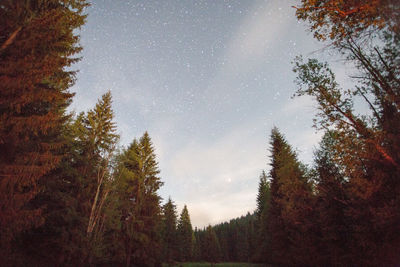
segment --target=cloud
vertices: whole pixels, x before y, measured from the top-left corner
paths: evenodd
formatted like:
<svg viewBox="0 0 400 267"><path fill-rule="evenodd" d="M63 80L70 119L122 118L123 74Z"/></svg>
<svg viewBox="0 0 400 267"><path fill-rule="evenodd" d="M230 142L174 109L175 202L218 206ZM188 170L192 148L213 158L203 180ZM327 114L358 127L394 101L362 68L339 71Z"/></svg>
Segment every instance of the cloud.
<svg viewBox="0 0 400 267"><path fill-rule="evenodd" d="M280 1L268 1L264 6L255 5L244 20L234 37L229 46L227 54L228 62L233 63L239 63L253 59L264 60L263 57L267 54L269 50L279 42L280 38L285 32L285 28L289 26L290 20L285 15L284 9L288 6Z"/></svg>
<svg viewBox="0 0 400 267"><path fill-rule="evenodd" d="M229 99L240 99L240 92L239 84L243 83L248 83L249 79L254 80L253 74L259 72L258 68L265 68L265 64L274 56L274 52L282 38L284 37L290 24L293 20L294 16L287 17L290 7L285 1L268 1L260 5L260 3L255 3L236 31L233 37L227 45L225 53L220 60L224 64L221 64L214 77L210 81L208 87L205 92L206 97L214 106L221 105L230 105L229 101L226 101L227 95Z"/></svg>

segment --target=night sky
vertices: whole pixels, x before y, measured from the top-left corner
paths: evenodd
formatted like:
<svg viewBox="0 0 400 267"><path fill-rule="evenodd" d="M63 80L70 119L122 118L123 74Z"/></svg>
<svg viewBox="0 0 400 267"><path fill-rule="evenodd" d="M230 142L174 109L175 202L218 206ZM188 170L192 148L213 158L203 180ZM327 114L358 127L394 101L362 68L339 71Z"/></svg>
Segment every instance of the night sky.
<svg viewBox="0 0 400 267"><path fill-rule="evenodd" d="M121 145L126 146L135 138L148 131L154 143L164 185L159 192L165 201L169 195L178 206L178 212L187 203L193 226L201 227L213 224L252 212L255 208L259 175L263 169L269 170L268 161L269 135L272 127L277 126L297 151L301 160L306 163L311 163L313 150L322 136L311 127L316 105L308 98L290 99L296 88L291 63L296 55L330 59L330 55L321 52L322 44L316 42L307 31L305 23L297 21L292 7L297 1L270 0L264 1L163 1L93 0L91 7L87 8L88 17L86 25L81 29L82 61L73 67L79 70L76 84L71 90L76 93L71 109L78 112L92 108L102 94L109 90L113 93L115 117L121 136Z"/></svg>

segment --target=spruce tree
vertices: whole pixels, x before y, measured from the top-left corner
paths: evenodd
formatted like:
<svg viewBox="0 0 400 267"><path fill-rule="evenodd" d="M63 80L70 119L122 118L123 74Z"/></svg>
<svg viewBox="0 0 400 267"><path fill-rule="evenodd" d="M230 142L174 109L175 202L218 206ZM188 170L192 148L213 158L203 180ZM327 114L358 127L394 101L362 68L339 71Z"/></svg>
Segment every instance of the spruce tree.
<svg viewBox="0 0 400 267"><path fill-rule="evenodd" d="M400 260L400 235L391 235L400 231L398 222L400 218L400 201L398 194L400 187L400 137L400 107L399 80L400 40L398 6L396 1L377 1L361 10L355 9L352 16L337 17L333 20L324 20L335 16L332 11L315 8L313 1L303 1L308 7L302 11L312 24L312 30L321 30L320 26L332 31L334 42L333 46L343 57L345 61L353 64L356 85L346 89L341 88L328 64L310 58L307 63L298 59L294 69L298 74L299 89L297 95L307 95L313 97L316 101L319 112L315 120L315 126L320 129L330 129L336 132L336 141L331 151L335 163L343 172L344 177L348 182L348 194L349 202L345 211L351 218L351 252L347 255L353 265L380 264L391 265ZM363 103L369 107L370 112L359 112L355 103ZM339 3L338 9L347 4L334 1Z"/></svg>
<svg viewBox="0 0 400 267"><path fill-rule="evenodd" d="M107 91L101 98L92 110L89 110L83 120L83 131L80 131L77 141L81 143L83 150L80 159L84 161L83 165L81 191L79 198L85 228L85 241L87 249L86 261L90 264L95 256L100 256L102 253L101 249L102 245L101 243L102 235L100 228L104 219L104 205L111 190L112 174L112 168L111 164L113 159L116 145L119 137L116 133L116 123L113 121L114 115L112 108L112 99L111 92Z"/></svg>
<svg viewBox="0 0 400 267"><path fill-rule="evenodd" d="M176 205L172 201L170 197L167 202L163 207L163 227L162 231L163 239L163 257L165 262L169 263L173 262L177 257L178 244L177 243L177 218Z"/></svg>
<svg viewBox="0 0 400 267"><path fill-rule="evenodd" d="M24 246L27 252L26 257L31 257L32 262L38 260L49 265L56 265L62 262L77 265L90 264L103 254L102 249L104 245L101 241L103 237L102 228L104 224L104 208L109 194L112 177L111 162L118 137L113 119L113 113L111 105L111 95L108 91L98 102L94 108L86 113L81 113L63 129L63 134L66 144L63 149L67 155L58 167L49 173L46 178L41 180L42 191L34 199L33 204L38 206L45 205L43 215L46 220L44 225L25 234L21 242L28 240L34 236L38 237Z"/></svg>
<svg viewBox="0 0 400 267"><path fill-rule="evenodd" d="M80 198L80 202L82 206L83 215L87 218L87 228L86 230L88 238L90 239L101 213L101 202L104 202L103 198L108 194L107 182L110 178L111 173L110 166L114 151L119 137L116 133L116 124L113 120L114 116L112 108L112 99L111 92L109 91L103 95L93 109L88 111L86 115L77 119L77 123L82 123L77 128L77 141L80 146L80 158L76 161L80 160L84 166L80 167L82 178L82 190Z"/></svg>
<svg viewBox="0 0 400 267"><path fill-rule="evenodd" d="M285 139L280 133L276 127L271 131L271 169L270 173L271 181L271 199L268 217L268 233L271 238L270 245L272 262L279 264L308 264L310 259L306 251L313 251L312 226L312 218L310 217L312 213L311 188L307 180L304 169L298 160L295 153Z"/></svg>
<svg viewBox="0 0 400 267"><path fill-rule="evenodd" d="M118 160L119 165L115 176L115 180L117 208L119 212L119 222L115 227L120 234L119 238L122 242L122 255L123 259L115 259L118 261L122 260L128 267L131 264L142 266L151 266L160 262L161 252L161 247L159 231L161 216L160 196L156 193L163 184L158 176L159 172L158 165L151 140L147 132L138 140L134 140L128 148L123 151Z"/></svg>
<svg viewBox="0 0 400 267"><path fill-rule="evenodd" d="M221 254L219 242L215 232L212 226L210 225L206 228L205 232L204 241L204 249L205 247L204 255L204 259L209 262L213 263L221 261L220 260Z"/></svg>
<svg viewBox="0 0 400 267"><path fill-rule="evenodd" d="M184 262L192 260L194 241L194 236L192 227L188 210L186 205L185 204L183 208L179 218L177 229L178 238L179 256L179 260Z"/></svg>
<svg viewBox="0 0 400 267"><path fill-rule="evenodd" d="M200 256L196 261L210 261L214 262L218 261L233 262L250 262L254 254L254 249L257 245L256 243L258 234L256 233L254 228L257 218L256 213L247 213L246 216L242 216L220 224L211 227L212 231L207 227L200 230L195 231L196 242L198 242L200 250ZM212 232L215 232L217 242L213 242Z"/></svg>
<svg viewBox="0 0 400 267"><path fill-rule="evenodd" d="M202 242L201 235L202 233L197 229L199 228L195 227L194 234L194 243L193 256L193 260L196 261L200 261L203 259L202 254Z"/></svg>
<svg viewBox="0 0 400 267"><path fill-rule="evenodd" d="M336 266L345 265L349 261L348 254L351 249L350 241L351 221L346 211L349 204L348 193L348 184L339 166L334 162L334 150L335 142L337 142L335 131L326 132L314 157L316 173L316 183L317 198L315 206L316 216L319 230L317 230L319 238L318 243L318 250L319 260L318 265L327 265L331 264Z"/></svg>
<svg viewBox="0 0 400 267"><path fill-rule="evenodd" d="M257 218L256 226L257 228L256 232L257 234L257 242L256 240L257 245L255 249L254 260L258 262L266 262L269 257L268 254L269 253L268 246L268 240L269 240L267 228L268 217L270 202L270 186L265 171L262 171L260 178L258 189L256 214Z"/></svg>
<svg viewBox="0 0 400 267"><path fill-rule="evenodd" d="M269 218L268 223L268 231L271 238L271 244L269 248L271 252L271 261L283 263L286 248L289 246L289 241L286 234L286 225L284 224L284 220L282 216L283 204L281 200L283 197L281 187L281 183L277 175L277 171L280 167L280 163L278 157L285 148L287 144L283 137L275 127L271 133L271 142L270 140L271 147L271 169L269 174L271 179L271 196L270 207L268 215Z"/></svg>
<svg viewBox="0 0 400 267"><path fill-rule="evenodd" d="M15 237L20 233L43 223L43 218L41 214L41 207L31 207L30 202L37 194L41 190L38 186L38 181L45 176L58 165L62 157L64 141L61 133L67 118L65 111L73 95L67 90L74 82L74 72L65 69L79 59L72 57L81 50L78 44L79 38L76 33L77 29L84 24L85 17L82 13L84 8L88 4L83 0L63 1L49 0L47 1L2 1L0 8L0 140L0 255L4 264L11 263L19 258L10 252Z"/></svg>
<svg viewBox="0 0 400 267"><path fill-rule="evenodd" d="M259 178L258 192L256 202L257 200L257 205L256 210L257 220L260 221L262 216L262 213L268 209L269 195L269 183L267 179L267 175L263 169L262 173Z"/></svg>
<svg viewBox="0 0 400 267"><path fill-rule="evenodd" d="M214 230L216 234L219 241L220 248L221 254L220 260L224 262L226 262L230 261L229 252L229 246L231 246L229 238L229 225L226 221L225 223L220 224L213 227Z"/></svg>

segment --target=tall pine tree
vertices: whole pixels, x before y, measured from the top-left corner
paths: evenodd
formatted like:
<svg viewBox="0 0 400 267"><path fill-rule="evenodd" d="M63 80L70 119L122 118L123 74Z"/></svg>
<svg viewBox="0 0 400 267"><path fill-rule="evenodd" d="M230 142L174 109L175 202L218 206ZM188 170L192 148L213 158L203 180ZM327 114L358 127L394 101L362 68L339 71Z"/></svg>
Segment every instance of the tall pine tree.
<svg viewBox="0 0 400 267"><path fill-rule="evenodd" d="M86 261L90 264L93 258L96 254L101 255L101 251L96 251L101 245L101 233L99 229L104 219L104 204L110 192L111 188L112 174L111 165L119 136L116 133L116 125L113 120L114 116L112 108L112 99L111 92L107 91L101 98L92 110L89 110L81 122L83 127L79 127L80 130L76 140L80 143L82 150L79 159L82 164L80 167L81 173L81 190L78 196L79 200L81 215L83 219L85 229L85 246L87 249Z"/></svg>
<svg viewBox="0 0 400 267"><path fill-rule="evenodd" d="M37 206L44 206L43 215L46 220L44 225L25 234L21 242L26 243L24 247L26 251L25 257L30 257L31 262L40 262L44 265L56 265L62 262L76 265L89 264L102 254L102 229L104 222L104 207L110 188L112 177L111 162L118 137L113 119L113 113L111 105L111 95L108 91L98 102L94 108L86 113L79 114L75 120L70 122L65 128L63 132L66 143L63 149L67 155L63 159L60 165L41 180L42 191L34 199L33 204Z"/></svg>
<svg viewBox="0 0 400 267"><path fill-rule="evenodd" d="M135 139L127 149L123 151L118 160L119 164L115 178L117 209L119 212L119 221L115 228L120 234L123 261L128 266L134 264L140 266L151 266L160 262L161 254L161 240L159 228L160 228L161 214L160 197L157 191L163 184L158 176L159 172L158 165L151 140L147 132L138 140ZM118 262L122 259L116 259Z"/></svg>
<svg viewBox="0 0 400 267"><path fill-rule="evenodd" d="M186 205L185 204L183 208L179 218L177 230L178 238L179 260L185 262L185 261L189 261L192 259L194 244L194 235L192 227L188 210Z"/></svg>
<svg viewBox="0 0 400 267"><path fill-rule="evenodd" d="M309 217L312 213L311 192L311 188L307 180L304 169L298 160L296 154L278 130L274 128L271 133L271 169L270 173L271 181L271 202L268 217L268 228L271 239L270 244L272 262L279 264L309 264L309 252L314 250L312 235L312 218Z"/></svg>
<svg viewBox="0 0 400 267"><path fill-rule="evenodd" d="M79 59L72 57L81 50L78 44L79 39L75 30L84 24L85 17L82 13L84 8L88 4L83 0L63 1L49 0L47 1L1 1L0 10L0 144L0 256L5 264L18 259L11 251L14 238L20 233L42 223L41 207L31 207L29 203L39 191L38 181L58 165L62 157L62 147L64 143L61 132L67 119L65 110L74 95L68 92L68 88L74 83L74 72L65 70Z"/></svg>
<svg viewBox="0 0 400 267"><path fill-rule="evenodd" d="M268 254L269 254L268 246L269 238L267 229L268 217L270 202L270 185L266 174L263 170L260 178L258 189L257 202L256 214L257 218L257 247L254 249L256 250L254 254L254 260L258 262L266 262L270 258Z"/></svg>
<svg viewBox="0 0 400 267"><path fill-rule="evenodd" d="M172 263L173 261L177 259L177 252L178 248L177 239L178 235L177 234L177 217L176 206L170 197L167 202L163 207L163 226L162 230L163 242L163 256L164 260L168 263Z"/></svg>

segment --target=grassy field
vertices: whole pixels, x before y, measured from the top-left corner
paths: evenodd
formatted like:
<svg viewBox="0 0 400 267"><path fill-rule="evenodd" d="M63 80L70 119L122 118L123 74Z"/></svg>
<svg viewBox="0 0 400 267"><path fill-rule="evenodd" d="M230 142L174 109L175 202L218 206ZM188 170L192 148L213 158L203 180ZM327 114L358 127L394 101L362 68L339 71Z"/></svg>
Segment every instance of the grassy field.
<svg viewBox="0 0 400 267"><path fill-rule="evenodd" d="M171 266L172 267L216 267L262 267L266 265L261 264L241 263L217 263L213 264L204 262L205 263L194 262L192 263L178 263L174 265L170 265L164 264L163 267Z"/></svg>

